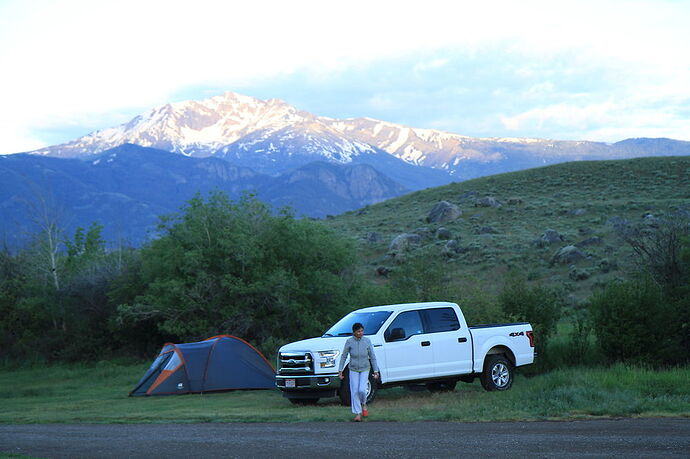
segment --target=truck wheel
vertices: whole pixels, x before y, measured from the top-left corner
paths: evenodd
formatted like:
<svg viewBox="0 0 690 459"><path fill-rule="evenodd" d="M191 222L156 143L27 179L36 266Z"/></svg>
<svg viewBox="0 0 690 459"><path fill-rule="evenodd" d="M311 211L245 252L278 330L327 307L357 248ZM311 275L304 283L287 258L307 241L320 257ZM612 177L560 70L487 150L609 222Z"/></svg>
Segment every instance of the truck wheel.
<svg viewBox="0 0 690 459"><path fill-rule="evenodd" d="M450 380L446 381L439 381L428 383L426 384L426 388L431 392L450 392L454 390L457 384L457 380Z"/></svg>
<svg viewBox="0 0 690 459"><path fill-rule="evenodd" d="M508 389L512 386L513 380L513 367L509 360L501 355L492 355L487 358L483 371L480 377L481 383L484 389L488 391L495 391L493 390L503 391Z"/></svg>
<svg viewBox="0 0 690 459"><path fill-rule="evenodd" d="M338 392L341 403L344 406L351 406L351 401L349 385L349 369L347 368L343 371L344 375L344 379L341 381L341 385ZM379 381L373 378L373 373L370 369L366 393L367 394L366 403L368 404L373 401L378 390Z"/></svg>
<svg viewBox="0 0 690 459"><path fill-rule="evenodd" d="M317 403L319 399L320 398L289 398L289 400L292 404L297 405L313 405Z"/></svg>

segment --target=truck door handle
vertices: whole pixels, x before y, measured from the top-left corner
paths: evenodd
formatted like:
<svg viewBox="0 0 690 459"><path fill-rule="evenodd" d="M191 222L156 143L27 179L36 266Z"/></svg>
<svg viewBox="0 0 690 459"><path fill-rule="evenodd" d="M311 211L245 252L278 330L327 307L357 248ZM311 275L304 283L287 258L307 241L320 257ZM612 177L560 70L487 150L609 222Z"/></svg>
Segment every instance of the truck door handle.
<svg viewBox="0 0 690 459"><path fill-rule="evenodd" d="M429 346L432 344L428 341L422 341L421 344L421 346Z"/></svg>
<svg viewBox="0 0 690 459"><path fill-rule="evenodd" d="M467 338L465 337L460 337L459 339L458 337L458 342L461 343L467 342Z"/></svg>

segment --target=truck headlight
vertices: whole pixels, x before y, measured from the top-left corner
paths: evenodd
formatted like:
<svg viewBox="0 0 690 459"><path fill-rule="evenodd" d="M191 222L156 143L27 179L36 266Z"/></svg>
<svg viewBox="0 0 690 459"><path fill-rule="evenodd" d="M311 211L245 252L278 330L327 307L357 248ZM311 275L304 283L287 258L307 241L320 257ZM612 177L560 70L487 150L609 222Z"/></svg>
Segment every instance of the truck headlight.
<svg viewBox="0 0 690 459"><path fill-rule="evenodd" d="M320 364L320 368L332 368L336 366L336 357L341 353L337 350L328 350L326 351L319 351L318 354L321 360Z"/></svg>

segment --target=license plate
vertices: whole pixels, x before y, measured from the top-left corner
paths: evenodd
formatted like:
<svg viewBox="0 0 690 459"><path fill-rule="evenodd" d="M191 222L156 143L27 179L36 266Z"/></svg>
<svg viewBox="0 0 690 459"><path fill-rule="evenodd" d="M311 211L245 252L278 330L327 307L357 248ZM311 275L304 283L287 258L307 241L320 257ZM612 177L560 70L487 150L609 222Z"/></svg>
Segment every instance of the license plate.
<svg viewBox="0 0 690 459"><path fill-rule="evenodd" d="M286 379L285 382L285 387L288 388L293 388L296 386L295 379Z"/></svg>

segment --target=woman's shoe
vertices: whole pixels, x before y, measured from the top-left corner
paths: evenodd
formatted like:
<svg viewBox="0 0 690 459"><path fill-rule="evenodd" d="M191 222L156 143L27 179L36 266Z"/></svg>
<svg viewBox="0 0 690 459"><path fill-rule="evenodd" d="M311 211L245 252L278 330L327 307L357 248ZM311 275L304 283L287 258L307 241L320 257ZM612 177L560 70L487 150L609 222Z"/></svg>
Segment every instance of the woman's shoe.
<svg viewBox="0 0 690 459"><path fill-rule="evenodd" d="M368 410L364 409L362 412L362 416L365 417L369 416L368 415Z"/></svg>

